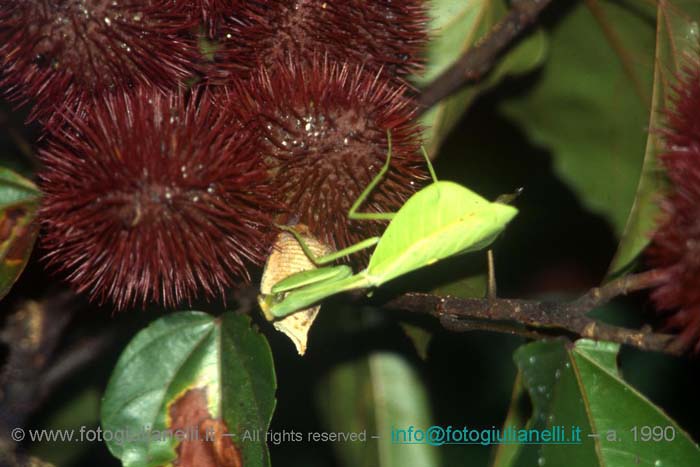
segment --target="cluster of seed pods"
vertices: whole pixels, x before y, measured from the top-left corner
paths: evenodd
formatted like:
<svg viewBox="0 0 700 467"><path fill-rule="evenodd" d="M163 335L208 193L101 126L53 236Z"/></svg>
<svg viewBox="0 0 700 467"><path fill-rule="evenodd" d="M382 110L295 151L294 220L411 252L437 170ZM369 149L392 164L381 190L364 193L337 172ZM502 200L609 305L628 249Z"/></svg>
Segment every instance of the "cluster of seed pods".
<svg viewBox="0 0 700 467"><path fill-rule="evenodd" d="M46 133L39 153L44 166L38 178L45 197L41 211L42 244L48 266L64 275L74 288L100 303L112 303L118 310L155 303L168 308L198 298L213 298L248 278L250 265L260 265L269 254L277 224L304 224L316 238L333 248L342 248L385 227L380 223L352 223L346 217L347 210L385 162L388 130L393 136L392 168L363 208L369 211L396 211L426 178L420 154L420 130L415 121L417 108L411 97L410 77L420 71L427 34L427 5L419 0L0 0L0 91L7 100L30 107L29 120L41 123Z"/></svg>

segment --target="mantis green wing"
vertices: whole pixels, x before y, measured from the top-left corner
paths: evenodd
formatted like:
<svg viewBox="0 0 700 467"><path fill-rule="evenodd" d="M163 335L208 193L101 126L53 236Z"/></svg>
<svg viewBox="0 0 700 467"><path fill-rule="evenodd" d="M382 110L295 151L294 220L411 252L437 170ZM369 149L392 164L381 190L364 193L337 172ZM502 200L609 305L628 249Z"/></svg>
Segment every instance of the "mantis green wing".
<svg viewBox="0 0 700 467"><path fill-rule="evenodd" d="M445 181L439 181L428 186L415 194L406 202L395 216L382 236L374 251L365 274L372 286L378 286L399 276L434 263L448 257L482 249L491 244L518 212L516 208L497 202L490 202L472 191L456 183Z"/></svg>

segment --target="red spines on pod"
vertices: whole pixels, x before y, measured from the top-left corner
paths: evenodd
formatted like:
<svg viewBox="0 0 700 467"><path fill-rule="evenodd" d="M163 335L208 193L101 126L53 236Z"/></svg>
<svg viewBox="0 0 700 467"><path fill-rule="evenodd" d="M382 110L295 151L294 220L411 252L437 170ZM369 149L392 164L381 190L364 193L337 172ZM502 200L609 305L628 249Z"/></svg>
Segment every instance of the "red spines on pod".
<svg viewBox="0 0 700 467"><path fill-rule="evenodd" d="M40 214L44 230L43 245L49 266L66 274L74 288L101 303L111 299L119 310L154 302L168 307L194 299L200 290L205 298L220 295L238 279L248 279L246 263L262 263L269 247L272 225L270 215L276 208L269 194L268 176L255 152L248 133L200 91L187 100L182 93L164 94L152 89L139 88L131 94L117 93L90 102L91 111L86 118L74 117L63 130L50 136L40 155L45 167L40 176L44 199Z"/></svg>
<svg viewBox="0 0 700 467"><path fill-rule="evenodd" d="M362 207L362 211L391 212L398 210L410 195L418 189L427 178L424 161L420 153L420 128L414 121L416 105L404 96L404 88L395 86L380 76L353 65L340 65L314 61L311 66L301 62L286 62L269 71L263 68L237 88L237 101L231 104L242 112L244 121L254 121L259 134L256 146L269 168L277 198L287 211L283 222L305 224L317 239L336 249L340 249L381 231L385 224L380 222L348 221L348 210L385 163L387 156L387 131L391 130L393 151L390 170Z"/></svg>
<svg viewBox="0 0 700 467"><path fill-rule="evenodd" d="M89 96L104 91L129 87L140 83L157 86L165 90L175 88L191 75L200 59L195 40L189 32L198 21L182 3L163 0L99 0L87 2L83 0L0 0L0 89L9 100L22 104L34 101L30 119L56 121L56 112L65 112L67 106L79 111Z"/></svg>
<svg viewBox="0 0 700 467"><path fill-rule="evenodd" d="M664 272L668 280L652 292L652 298L657 308L667 315L667 329L678 332L681 346L700 353L700 63L696 60L687 66L675 86L672 109L667 112L667 126L662 132L665 139L665 150L659 157L671 183L670 193L662 200L661 205L665 220L654 234L652 242L647 251L647 258L652 266Z"/></svg>
<svg viewBox="0 0 700 467"><path fill-rule="evenodd" d="M211 78L224 80L231 77L245 77L259 66L269 67L290 57L309 62L316 54L327 55L331 61L362 65L371 72L382 70L393 79L403 80L422 69L423 50L427 42L427 9L425 0L407 0L403 1L385 0L270 0L250 1L232 0L235 5L221 23L216 38L221 48L215 53L216 63Z"/></svg>

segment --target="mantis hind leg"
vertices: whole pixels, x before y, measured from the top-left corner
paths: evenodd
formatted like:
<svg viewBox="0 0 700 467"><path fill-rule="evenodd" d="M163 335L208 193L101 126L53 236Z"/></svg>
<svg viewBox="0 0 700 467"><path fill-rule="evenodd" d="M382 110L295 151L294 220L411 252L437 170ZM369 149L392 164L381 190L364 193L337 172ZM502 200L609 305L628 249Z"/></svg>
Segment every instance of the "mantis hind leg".
<svg viewBox="0 0 700 467"><path fill-rule="evenodd" d="M343 249L321 257L317 257L308 246L301 235L292 227L279 225L276 227L291 233L295 238L301 247L305 255L317 266L321 266L327 264L356 252L376 245L379 241L380 237L371 237L360 242Z"/></svg>
<svg viewBox="0 0 700 467"><path fill-rule="evenodd" d="M487 281L487 296L488 300L492 303L497 297L497 287L495 271L495 264L494 260L493 249L488 249L487 252L488 272Z"/></svg>

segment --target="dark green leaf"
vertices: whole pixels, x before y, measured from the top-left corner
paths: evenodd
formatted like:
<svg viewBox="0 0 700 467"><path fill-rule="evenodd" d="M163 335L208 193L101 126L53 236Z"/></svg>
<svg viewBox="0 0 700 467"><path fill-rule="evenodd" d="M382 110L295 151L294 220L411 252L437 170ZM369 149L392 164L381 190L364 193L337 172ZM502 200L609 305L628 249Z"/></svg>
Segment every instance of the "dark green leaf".
<svg viewBox="0 0 700 467"><path fill-rule="evenodd" d="M550 33L550 55L536 84L523 96L506 101L502 108L528 135L535 143L548 149L551 153L556 171L571 187L588 208L605 216L618 234L622 234L634 201L643 163L652 87L653 58L650 53L654 47L654 12L651 2L619 2L592 0L578 3Z"/></svg>
<svg viewBox="0 0 700 467"><path fill-rule="evenodd" d="M422 360L426 360L429 345L433 335L430 331L420 326L406 322L401 322L400 325L408 338L410 339L414 346L418 355Z"/></svg>
<svg viewBox="0 0 700 467"><path fill-rule="evenodd" d="M528 408L526 404L527 392L522 381L522 372L518 372L513 387L510 406L503 427L525 428L528 417ZM492 467L509 467L513 465L517 458L521 445L516 443L507 444L505 443L496 446L493 451L493 459L491 463Z"/></svg>
<svg viewBox="0 0 700 467"><path fill-rule="evenodd" d="M226 430L234 436L219 438L232 441L234 452L246 467L269 466L269 457L264 435L269 425L274 408L276 383L270 349L266 339L251 327L249 318L229 312L218 318L199 312L180 312L157 320L137 335L122 353L105 392L101 412L104 431L140 433L148 429L159 431L170 429L200 429L215 427L219 431ZM171 437L150 440L143 436L128 442L107 441L109 449L126 466L160 466L176 460L178 440ZM264 434L260 439L252 437L256 433ZM180 444L180 455L183 449L186 441ZM210 439L208 449L215 449ZM201 465L208 465L201 459Z"/></svg>
<svg viewBox="0 0 700 467"><path fill-rule="evenodd" d="M425 86L452 64L492 27L502 17L506 10L506 3L501 0L476 0L472 1L456 0L434 0L429 3L431 7L431 39L428 50L428 58L425 73L416 80L419 86ZM539 64L544 56L545 44L544 35L538 32L509 53L489 77L477 86L472 86L441 102L435 106L423 116L422 123L426 128L424 135L426 148L432 157L436 154L442 140L458 121L468 106L479 93L494 85L508 73L519 73L533 68Z"/></svg>
<svg viewBox="0 0 700 467"><path fill-rule="evenodd" d="M41 426L49 430L73 430L77 432L84 426L95 430L99 423L99 411L100 389L93 386L89 386L73 396L53 413L49 417ZM90 443L66 443L60 440L54 441L44 440L29 447L31 454L43 460L51 462L55 465L61 466L66 465L77 465L81 458L85 458L92 447Z"/></svg>
<svg viewBox="0 0 700 467"><path fill-rule="evenodd" d="M453 281L432 290L431 293L442 296L451 296L461 298L473 298L484 297L486 293L488 284L488 274L485 272L480 274L473 274Z"/></svg>
<svg viewBox="0 0 700 467"><path fill-rule="evenodd" d="M529 393L533 404L533 415L527 427L540 429L561 426L570 434L572 426L581 428L581 444L538 444L521 446L514 466L559 465L588 467L667 466L689 467L697 465L700 458L700 449L676 423L621 378L617 369L616 358L619 348L618 344L580 340L571 348L558 341L541 341L523 346L515 352L514 359L523 376L523 382ZM670 440L642 441L644 426L656 431L665 429Z"/></svg>
<svg viewBox="0 0 700 467"><path fill-rule="evenodd" d="M670 87L676 75L680 73L686 52L697 52L699 30L697 21L700 17L700 3L695 0L670 0L657 3L657 19L656 50L652 104L649 120L650 131L647 138L644 162L635 200L631 211L616 255L610 267L610 273L614 276L624 272L648 243L658 217L657 198L664 187L665 181L657 162L657 156L661 148L659 129L664 128L663 115L669 105Z"/></svg>
<svg viewBox="0 0 700 467"><path fill-rule="evenodd" d="M33 248L38 231L38 227L35 218L41 194L36 186L30 181L5 168L0 168L0 299L6 295L21 274L25 267Z"/></svg>

